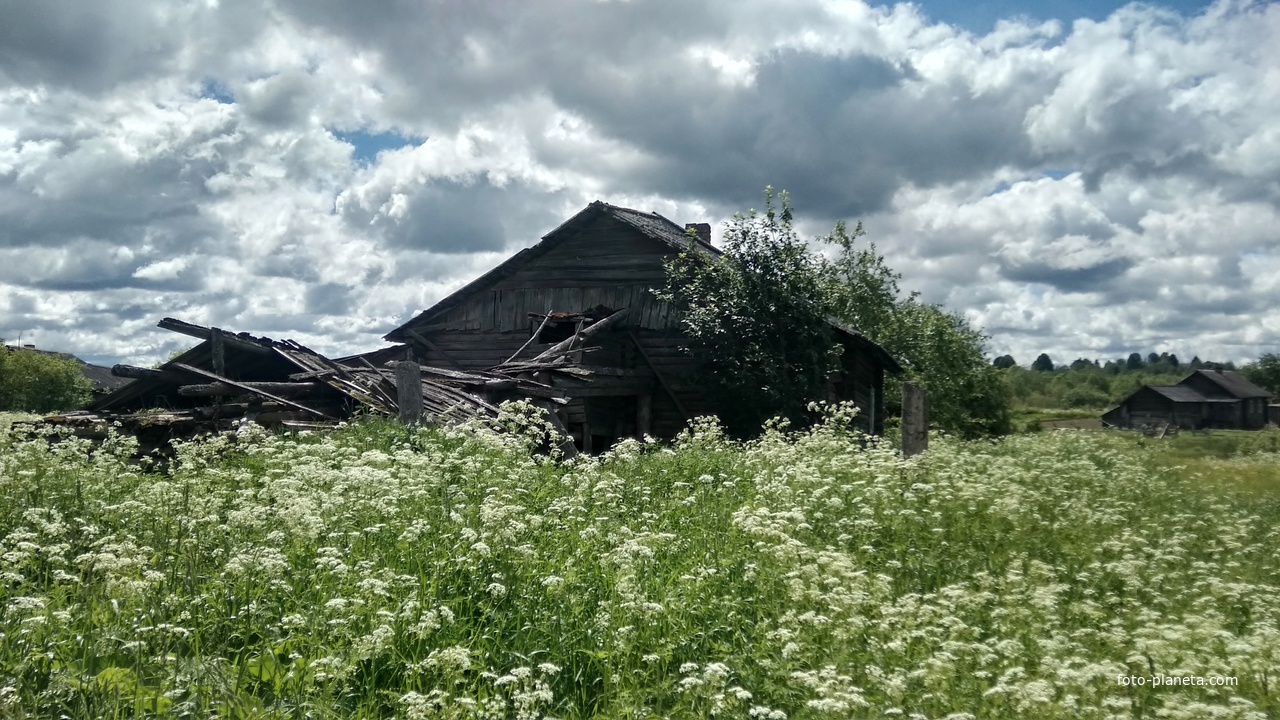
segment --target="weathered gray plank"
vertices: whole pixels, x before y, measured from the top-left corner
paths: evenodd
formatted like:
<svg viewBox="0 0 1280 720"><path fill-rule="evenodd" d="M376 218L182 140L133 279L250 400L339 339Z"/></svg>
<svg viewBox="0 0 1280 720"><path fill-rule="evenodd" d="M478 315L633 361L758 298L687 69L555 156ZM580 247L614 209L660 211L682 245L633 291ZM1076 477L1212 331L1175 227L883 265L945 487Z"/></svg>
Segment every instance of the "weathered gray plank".
<svg viewBox="0 0 1280 720"><path fill-rule="evenodd" d="M423 415L423 389L421 368L417 363L410 361L401 361L395 365L398 412L399 420L406 425L420 422Z"/></svg>
<svg viewBox="0 0 1280 720"><path fill-rule="evenodd" d="M902 451L904 456L909 457L926 451L928 443L928 432L927 399L923 389L916 382L904 382L903 387L902 416Z"/></svg>
<svg viewBox="0 0 1280 720"><path fill-rule="evenodd" d="M226 375L225 350L225 333L217 327L212 327L209 337L212 371L219 375Z"/></svg>

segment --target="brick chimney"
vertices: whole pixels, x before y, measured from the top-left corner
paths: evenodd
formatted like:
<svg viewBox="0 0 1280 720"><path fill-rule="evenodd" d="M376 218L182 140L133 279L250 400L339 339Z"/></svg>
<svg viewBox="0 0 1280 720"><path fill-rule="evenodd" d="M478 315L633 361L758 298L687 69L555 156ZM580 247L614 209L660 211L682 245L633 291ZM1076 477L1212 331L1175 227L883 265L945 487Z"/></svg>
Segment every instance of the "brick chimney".
<svg viewBox="0 0 1280 720"><path fill-rule="evenodd" d="M710 245L711 243L711 227L709 223L687 223L685 226L686 230L692 229L696 234L699 240L704 243Z"/></svg>

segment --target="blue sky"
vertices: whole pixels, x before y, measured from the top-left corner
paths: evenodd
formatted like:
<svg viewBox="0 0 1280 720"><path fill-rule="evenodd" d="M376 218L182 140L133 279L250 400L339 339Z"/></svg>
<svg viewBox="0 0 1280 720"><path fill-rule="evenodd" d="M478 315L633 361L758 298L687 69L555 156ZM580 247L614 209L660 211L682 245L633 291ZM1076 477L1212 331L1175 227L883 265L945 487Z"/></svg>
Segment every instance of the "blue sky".
<svg viewBox="0 0 1280 720"><path fill-rule="evenodd" d="M377 348L384 333L537 239L593 200L658 212L676 221L720 224L738 211L757 206L764 186L790 190L802 232L818 236L840 220L861 221L906 288L963 315L990 336L991 355L1113 358L1151 351L1241 361L1280 349L1280 23L1280 5L1247 0L1121 7L1115 3L932 2L886 6L850 0L566 0L367 4L305 0L114 0L109 4L10 3L0 35L0 335L101 362L154 363L186 341L153 327L162 316L301 341L335 355Z"/></svg>
<svg viewBox="0 0 1280 720"><path fill-rule="evenodd" d="M1045 0L1041 2L1019 2L1008 0L982 0L970 2L963 0L924 0L917 3L929 17L937 21L961 27L971 32L982 34L990 32L998 20L1024 17L1036 21L1059 20L1068 29L1076 19L1103 20L1128 3L1105 0ZM1201 14L1211 3L1180 0L1175 2L1161 2L1148 4L1172 9L1187 17Z"/></svg>
<svg viewBox="0 0 1280 720"><path fill-rule="evenodd" d="M353 149L353 157L362 164L369 164L376 161L378 153L389 150L395 150L419 144L426 138L407 137L394 131L378 132L366 130L358 130L347 132L337 131L333 133L336 138L351 145Z"/></svg>

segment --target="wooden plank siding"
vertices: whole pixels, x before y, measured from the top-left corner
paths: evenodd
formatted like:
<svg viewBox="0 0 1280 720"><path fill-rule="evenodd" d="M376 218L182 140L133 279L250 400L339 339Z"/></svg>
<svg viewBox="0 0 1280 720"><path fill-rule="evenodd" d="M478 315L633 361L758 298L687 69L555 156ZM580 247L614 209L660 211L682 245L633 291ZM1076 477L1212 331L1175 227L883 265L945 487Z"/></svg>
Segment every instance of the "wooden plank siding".
<svg viewBox="0 0 1280 720"><path fill-rule="evenodd" d="M842 371L839 379L832 387L834 401L853 401L859 409L861 418L867 431L878 433L883 431L884 411L884 399L882 390L872 396L872 389L883 389L884 369L870 354L853 342L844 342L841 358ZM875 427L868 425L874 419Z"/></svg>
<svg viewBox="0 0 1280 720"><path fill-rule="evenodd" d="M666 280L664 259L675 255L670 246L648 237L634 228L607 217L602 217L493 286L431 321L446 330L514 332L530 330L529 314L552 312L579 312L602 305L614 309L629 308L633 326L646 329L665 329L673 327L671 308L654 297L652 289L664 287Z"/></svg>
<svg viewBox="0 0 1280 720"><path fill-rule="evenodd" d="M530 324L529 315L549 312L579 312L602 305L614 309L628 308L632 315L632 322L638 327L649 329L667 329L673 327L671 308L653 295L652 289L660 286L656 284L630 284L595 288L583 287L553 288L513 288L497 289L481 294L437 319L440 329L509 332L528 329Z"/></svg>

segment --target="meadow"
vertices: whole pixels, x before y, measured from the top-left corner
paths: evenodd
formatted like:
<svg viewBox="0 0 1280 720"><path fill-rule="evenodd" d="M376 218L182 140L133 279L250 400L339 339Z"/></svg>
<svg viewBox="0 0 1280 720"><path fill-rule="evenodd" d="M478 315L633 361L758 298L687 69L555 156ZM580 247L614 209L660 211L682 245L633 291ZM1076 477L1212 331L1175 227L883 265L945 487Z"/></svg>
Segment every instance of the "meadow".
<svg viewBox="0 0 1280 720"><path fill-rule="evenodd" d="M1275 718L1280 710L1280 465L1270 452L1186 460L1156 444L1107 433L1058 431L974 443L935 437L927 454L905 460L886 444L847 431L847 409L802 434L775 427L755 442L737 443L703 421L671 445L627 441L603 456L563 462L530 452L547 430L526 409L510 408L504 434L479 428L411 429L378 422L356 423L332 433L274 437L251 425L228 437L182 446L165 471L133 465L130 440L116 437L101 447L0 433L0 717L768 718ZM1155 685L1155 677L1228 678L1229 685Z"/></svg>

